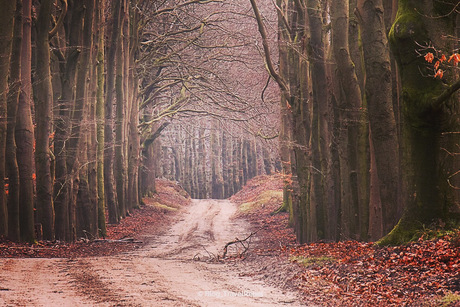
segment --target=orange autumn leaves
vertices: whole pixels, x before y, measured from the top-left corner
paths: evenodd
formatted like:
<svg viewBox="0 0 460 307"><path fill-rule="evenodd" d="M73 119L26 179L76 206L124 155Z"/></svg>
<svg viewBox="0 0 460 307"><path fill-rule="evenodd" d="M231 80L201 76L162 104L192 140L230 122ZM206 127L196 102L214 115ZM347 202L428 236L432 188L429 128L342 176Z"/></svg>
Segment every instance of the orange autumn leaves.
<svg viewBox="0 0 460 307"><path fill-rule="evenodd" d="M452 64L453 66L457 66L460 61L460 54L456 53L454 53L447 59L446 55L442 54L434 64L434 78L438 78L442 79L444 75L444 70L440 68L441 64L446 62ZM431 63L435 60L435 56L432 52L428 52L424 57L426 62Z"/></svg>

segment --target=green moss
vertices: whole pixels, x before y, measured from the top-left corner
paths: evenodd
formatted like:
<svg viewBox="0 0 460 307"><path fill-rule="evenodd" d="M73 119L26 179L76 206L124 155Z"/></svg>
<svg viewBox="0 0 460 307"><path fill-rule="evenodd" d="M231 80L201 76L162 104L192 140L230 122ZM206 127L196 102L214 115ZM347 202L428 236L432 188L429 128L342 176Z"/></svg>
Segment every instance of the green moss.
<svg viewBox="0 0 460 307"><path fill-rule="evenodd" d="M155 202L151 205L161 210L168 211L176 211L179 209L172 207L162 204L158 203L159 202Z"/></svg>
<svg viewBox="0 0 460 307"><path fill-rule="evenodd" d="M398 63L402 84L403 112L411 126L416 128L426 126L427 123L438 122L439 113L433 110L432 103L434 97L437 97L444 89L442 81L434 78L433 65L426 62L423 55L417 52L421 47L430 43L429 35L424 23L424 19L405 1L401 1L396 19L389 33L389 41L391 49ZM421 53L431 51L426 50Z"/></svg>
<svg viewBox="0 0 460 307"><path fill-rule="evenodd" d="M440 299L440 306L446 307L449 306L453 306L454 303L460 302L460 295L455 293L449 292Z"/></svg>
<svg viewBox="0 0 460 307"><path fill-rule="evenodd" d="M393 229L391 232L378 241L377 240L376 245L381 246L391 246L402 245L412 241L417 240L421 236L420 231L423 225L419 225L415 222L407 221L409 220L403 217Z"/></svg>
<svg viewBox="0 0 460 307"><path fill-rule="evenodd" d="M268 190L261 193L262 194L256 196L252 201L244 203L240 205L239 210L244 213L248 213L258 208L267 203L276 199L277 202L281 202L283 198L283 193L282 191L274 190Z"/></svg>
<svg viewBox="0 0 460 307"><path fill-rule="evenodd" d="M328 256L321 256L306 257L300 256L291 256L290 259L291 262L296 262L302 265L306 266L317 265L322 266L337 261L336 259Z"/></svg>

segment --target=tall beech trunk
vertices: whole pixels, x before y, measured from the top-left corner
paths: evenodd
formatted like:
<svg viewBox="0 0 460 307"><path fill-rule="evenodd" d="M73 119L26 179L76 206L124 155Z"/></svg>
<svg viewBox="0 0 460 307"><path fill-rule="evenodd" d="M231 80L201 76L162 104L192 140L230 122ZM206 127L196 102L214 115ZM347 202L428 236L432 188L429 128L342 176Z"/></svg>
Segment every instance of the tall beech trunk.
<svg viewBox="0 0 460 307"><path fill-rule="evenodd" d="M341 1L331 5L332 31L332 45L337 67L337 74L340 85L340 90L343 91L339 105L340 110L339 114L340 118L339 143L341 178L341 209L343 220L342 227L343 225L342 233L347 237L358 234L357 227L361 229L359 232L359 239L367 239L367 232L366 221L368 221L368 216L359 213L359 184L360 176L358 163L359 135L362 101L362 95L355 69L355 66L350 56L348 31L349 27L349 5L348 1Z"/></svg>
<svg viewBox="0 0 460 307"><path fill-rule="evenodd" d="M228 162L228 139L227 135L225 131L223 131L222 134L222 142L221 146L222 150L222 169L223 189L224 190L223 197L225 198L229 197L229 188L228 167L229 169Z"/></svg>
<svg viewBox="0 0 460 307"><path fill-rule="evenodd" d="M454 0L439 2L431 0L416 1L412 0L400 0L397 16L389 35L392 50L398 63L402 86L402 98L404 122L402 135L406 153L404 158L403 171L408 190L405 194L405 212L396 227L379 242L383 244L399 244L415 238L418 230L426 225L431 225L436 222L447 223L450 219L453 223L460 221L458 201L459 194L455 187L460 187L460 181L457 176L459 163L456 153L460 140L457 132L459 128L458 93L460 82L453 80L455 73L450 70L445 72L445 80L439 80L432 77L433 69L417 52L421 45L431 45L445 53L453 49L450 37L455 37L457 16L452 11L459 1ZM421 52L436 52L428 47Z"/></svg>
<svg viewBox="0 0 460 307"><path fill-rule="evenodd" d="M220 146L220 138L218 133L217 126L213 120L213 124L211 130L211 141L210 139L211 147L211 174L212 180L211 185L212 199L222 199L224 196L224 190L223 185L222 172L220 160L221 155L219 150Z"/></svg>
<svg viewBox="0 0 460 307"><path fill-rule="evenodd" d="M286 70L281 69L279 73L274 69L267 40L267 34L260 14L255 1L251 0L251 3L262 39L267 69L278 85L281 91L281 97L286 99L288 109L292 109L292 132L293 156L291 165L292 169L292 210L294 218L294 228L298 241L303 243L311 240L311 233L307 230L317 226L311 224L307 218L308 214L313 216L317 215L311 212L310 203L310 176L311 166L309 141L311 132L310 117L309 92L308 67L305 40L306 42L306 13L304 3L300 1L288 1L286 5L281 7L286 17L285 24L280 33L286 33L287 42L286 47Z"/></svg>
<svg viewBox="0 0 460 307"><path fill-rule="evenodd" d="M43 234L43 239L50 240L54 240L55 235L54 230L54 211L50 164L51 157L50 154L49 141L51 117L52 96L50 66L50 53L49 42L50 20L52 0L43 0L40 5L40 9L36 25L37 34L36 39L36 80L34 84L35 109L36 121L36 141L35 154L36 166L37 210L38 222L42 224Z"/></svg>
<svg viewBox="0 0 460 307"><path fill-rule="evenodd" d="M87 170L86 160L87 142L86 135L88 123L83 120L88 117L87 80L91 58L92 42L92 27L94 18L94 8L95 0L86 0L84 3L85 10L84 21L84 26L82 34L82 49L80 58L77 66L75 98L71 119L71 137L68 143L67 162L67 166L71 176L70 211L70 234L71 240L75 240L77 232L76 218L78 192L79 194L80 186L86 198L89 189L88 184L87 173L82 173L84 177L80 179L80 172ZM83 202L88 212L90 205L84 200ZM86 212L82 215L89 218L90 214ZM85 230L90 231L90 229Z"/></svg>
<svg viewBox="0 0 460 307"><path fill-rule="evenodd" d="M88 120L89 122L87 135L88 147L87 157L88 169L87 173L88 177L89 192L90 214L89 218L91 227L90 230L92 237L97 238L99 233L98 230L98 202L97 179L97 138L96 115L97 93L96 95L97 87L97 82L88 82L88 89L87 98L89 103L88 108L89 115ZM97 69L95 61L96 53L92 51L89 75L88 80L97 80L96 73L96 69ZM94 29L98 26L93 23L93 32L94 40L97 40ZM95 45L91 50L97 50ZM98 13L96 9L94 13Z"/></svg>
<svg viewBox="0 0 460 307"><path fill-rule="evenodd" d="M311 70L313 101L313 113L314 121L317 120L317 130L312 123L312 141L317 138L317 144L312 143L313 163L313 187L312 191L315 195L316 204L311 204L311 213L308 219L308 224L312 225L311 233L308 235L310 240L315 240L318 238L324 238L331 239L331 235L327 233L337 225L335 217L329 220L328 212L332 214L337 211L336 204L330 191L332 185L330 168L331 160L329 126L329 103L325 59L325 44L324 40L321 1L312 0L308 0L307 4L308 20L310 28L310 52L309 57L311 64Z"/></svg>
<svg viewBox="0 0 460 307"><path fill-rule="evenodd" d="M191 145L190 135L187 135L187 132L182 131L185 138L184 143L185 145L184 150L184 154L182 158L184 162L183 163L183 169L182 173L183 175L182 184L185 191L191 195L192 191L191 190L191 170L190 159L191 153L190 149Z"/></svg>
<svg viewBox="0 0 460 307"><path fill-rule="evenodd" d="M16 152L17 150L15 136L15 129L19 100L19 96L21 84L21 67L22 31L22 1L16 0L16 7L15 12L12 51L7 106L7 113L8 117L7 128L6 153L6 168L8 179L8 232L8 237L14 241L20 241L20 229L19 180L19 172Z"/></svg>
<svg viewBox="0 0 460 307"><path fill-rule="evenodd" d="M106 237L105 201L104 172L104 147L105 143L104 128L105 117L104 102L104 90L105 80L104 76L105 66L105 51L104 53L105 45L104 43L105 39L105 23L106 21L104 12L105 10L105 0L97 2L98 7L97 11L98 23L97 21L98 29L97 62L97 83L96 102L97 146L97 181L98 203L98 225L99 233L102 237Z"/></svg>
<svg viewBox="0 0 460 307"><path fill-rule="evenodd" d="M121 10L121 0L117 0L112 2L111 38L108 46L107 63L111 63L107 67L107 74L105 110L105 125L104 129L105 141L104 170L105 188L105 193L108 210L108 215L109 223L113 224L118 222L119 220L118 204L117 204L114 192L114 173L113 169L114 163L114 144L113 121L113 112L115 83L115 61L118 45L118 40L120 35L119 22Z"/></svg>
<svg viewBox="0 0 460 307"><path fill-rule="evenodd" d="M354 65L357 78L362 97L362 103L359 121L357 162L358 188L358 196L360 216L360 221L363 231L367 228L366 223L370 225L374 222L369 219L365 221L365 217L369 215L370 207L380 206L380 199L379 195L375 195L374 191L378 191L378 187L372 190L372 198L370 189L371 175L375 177L375 173L370 175L370 168L369 131L369 126L367 112L367 104L364 93L365 79L365 75L364 62L362 49L361 28L359 25L359 14L356 14L357 10L357 0L349 0L349 23L348 32L350 56ZM364 236L368 236L368 234L361 233Z"/></svg>
<svg viewBox="0 0 460 307"><path fill-rule="evenodd" d="M241 189L240 172L240 152L239 147L240 145L239 138L233 137L233 165L234 180L233 183L234 187L234 191L238 191Z"/></svg>
<svg viewBox="0 0 460 307"><path fill-rule="evenodd" d="M192 134L191 147L192 149L190 157L191 177L191 188L193 192L192 194L192 198L199 198L197 195L198 190L197 177L197 169L198 171L197 162L197 144L196 129L192 127Z"/></svg>
<svg viewBox="0 0 460 307"><path fill-rule="evenodd" d="M281 93L280 106L280 112L281 118L279 144L280 157L283 177L283 202L280 208L280 211L290 211L289 224L293 225L292 198L292 182L291 153L293 149L291 145L292 139L292 112L291 108L288 108L288 97L283 93ZM283 15L286 14L286 8L282 1L278 0L277 4L282 10L278 14L278 41L279 63L279 70L281 75L286 79L288 78L288 48L289 34L283 21Z"/></svg>
<svg viewBox="0 0 460 307"><path fill-rule="evenodd" d="M227 158L227 164L226 168L227 176L227 182L225 183L228 187L228 193L227 197L229 197L236 193L233 182L234 182L234 170L233 165L234 161L233 150L233 139L230 134L227 138L227 148L226 152Z"/></svg>
<svg viewBox="0 0 460 307"><path fill-rule="evenodd" d="M56 221L56 239L61 240L72 241L71 227L70 194L71 182L70 175L71 169L68 163L73 161L68 159L68 143L71 136L71 113L75 92L75 86L76 68L81 51L79 46L81 45L81 27L75 26L82 23L83 13L83 6L80 2L78 6L74 6L72 10L72 15L67 17L71 26L67 28L66 35L66 43L69 47L65 48L65 53L59 56L62 58L60 63L61 87L62 94L58 101L58 115L55 119L55 139L54 143L55 155L55 171L54 194Z"/></svg>
<svg viewBox="0 0 460 307"><path fill-rule="evenodd" d="M367 1L359 0L358 5L363 24L362 29L362 37L366 75L366 83L365 87L372 141L375 151L375 158L379 182L379 187L384 227L385 232L390 231L398 221L401 202L400 176L399 147L396 124L393 109L391 73L391 67L384 21L382 0Z"/></svg>
<svg viewBox="0 0 460 307"><path fill-rule="evenodd" d="M32 59L31 40L32 7L31 0L22 0L23 18L23 29L21 55L21 87L17 114L15 135L17 148L17 159L19 175L20 233L21 241L32 242L35 240L34 227L34 155L33 145L35 140L31 109L32 107L32 93L31 70Z"/></svg>
<svg viewBox="0 0 460 307"><path fill-rule="evenodd" d="M242 185L245 186L248 180L248 141L245 139L243 139L242 142L241 154L242 168L242 174L243 178Z"/></svg>
<svg viewBox="0 0 460 307"><path fill-rule="evenodd" d="M124 139L125 133L125 110L127 93L125 92L124 83L125 78L124 69L126 64L124 60L124 52L128 52L128 50L124 50L123 45L123 38L120 32L117 38L116 59L116 74L115 81L116 103L115 139L115 159L114 172L118 206L118 213L121 218L125 218L127 210L125 185L127 181L125 172L126 168L125 161L125 150L124 148L125 144ZM122 30L125 20L123 12L123 8L121 8L120 27L120 31Z"/></svg>
<svg viewBox="0 0 460 307"><path fill-rule="evenodd" d="M128 200L131 209L139 207L139 199L138 197L139 193L138 189L139 185L137 180L139 171L140 163L140 135L137 127L139 120L139 106L137 98L137 93L133 93L133 104L130 117L130 132L128 141L129 145L129 159L128 178L129 182L128 193ZM137 80L133 82L133 91L136 91L137 87Z"/></svg>
<svg viewBox="0 0 460 307"><path fill-rule="evenodd" d="M199 169L198 184L200 191L199 195L201 199L205 199L208 197L207 194L207 178L206 173L207 157L205 147L205 133L204 128L199 128L199 132L198 153L198 165Z"/></svg>
<svg viewBox="0 0 460 307"><path fill-rule="evenodd" d="M139 15L137 11L131 13L132 17L132 21L130 22L129 51L129 58L127 62L129 66L126 70L127 74L130 106L129 112L128 129L129 137L127 142L128 146L128 204L130 209L138 207L140 202L139 197L139 181L138 183L140 164L140 134L138 129L139 119L138 83L139 83L138 77L135 74L136 57L139 40Z"/></svg>
<svg viewBox="0 0 460 307"><path fill-rule="evenodd" d="M8 235L8 211L6 197L5 181L6 175L5 161L6 155L7 123L7 104L8 78L10 67L10 62L13 38L14 18L14 14L16 5L16 1L9 0L0 2L2 9L0 17L0 37L2 38L0 42L0 124L0 235Z"/></svg>

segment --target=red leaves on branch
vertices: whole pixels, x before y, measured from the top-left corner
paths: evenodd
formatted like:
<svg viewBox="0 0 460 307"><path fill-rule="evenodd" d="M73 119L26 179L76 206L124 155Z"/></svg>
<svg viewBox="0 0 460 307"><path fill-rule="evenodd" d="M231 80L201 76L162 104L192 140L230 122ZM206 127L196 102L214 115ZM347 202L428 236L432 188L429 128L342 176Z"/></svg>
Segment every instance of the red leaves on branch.
<svg viewBox="0 0 460 307"><path fill-rule="evenodd" d="M456 66L457 66L460 61L460 55L457 53L453 53L455 54L452 54L449 58L448 62L450 63L452 60L452 64Z"/></svg>
<svg viewBox="0 0 460 307"><path fill-rule="evenodd" d="M434 76L435 78L439 77L441 80L443 77L443 71L442 69L438 69L435 74Z"/></svg>
<svg viewBox="0 0 460 307"><path fill-rule="evenodd" d="M438 58L433 67L435 73L432 77L442 79L444 75L444 70L440 68L441 64L445 62L451 63L453 66L457 66L460 61L460 55L457 53L453 53L448 60L445 54L441 54ZM424 58L426 62L431 63L435 60L436 56L431 52L427 52Z"/></svg>
<svg viewBox="0 0 460 307"><path fill-rule="evenodd" d="M425 59L428 63L432 63L432 62L434 59L434 54L430 52L429 52L425 55Z"/></svg>

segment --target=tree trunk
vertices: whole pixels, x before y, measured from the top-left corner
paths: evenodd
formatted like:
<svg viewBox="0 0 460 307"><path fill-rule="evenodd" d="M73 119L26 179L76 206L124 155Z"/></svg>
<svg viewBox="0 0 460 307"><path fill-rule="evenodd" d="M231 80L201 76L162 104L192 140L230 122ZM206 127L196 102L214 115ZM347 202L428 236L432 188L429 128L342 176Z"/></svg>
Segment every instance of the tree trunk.
<svg viewBox="0 0 460 307"><path fill-rule="evenodd" d="M294 227L298 241L304 243L312 239L306 228L313 226L307 218L310 213L310 204L311 158L311 152L310 141L312 124L311 121L311 104L309 104L309 80L306 43L305 45L306 32L305 8L291 2L290 13L288 16L292 31L289 37L287 55L288 53L287 74L290 92L284 93L288 103L287 108L292 110L292 135L293 157L291 158L292 180L292 207L294 219Z"/></svg>
<svg viewBox="0 0 460 307"><path fill-rule="evenodd" d="M206 199L207 197L207 181L206 170L207 160L206 162L207 157L205 147L205 133L204 128L199 128L199 137L198 150L198 154L199 164L198 162L199 172L198 183L200 191L200 198L202 199Z"/></svg>
<svg viewBox="0 0 460 307"><path fill-rule="evenodd" d="M106 204L107 202L109 223L114 224L119 221L118 205L115 198L114 189L114 174L113 170L114 146L113 119L114 92L115 90L115 58L118 46L118 40L120 35L119 22L121 10L121 0L112 1L112 25L110 42L108 48L107 62L111 64L107 66L106 100L105 117L106 118L104 130L105 140L104 171Z"/></svg>
<svg viewBox="0 0 460 307"><path fill-rule="evenodd" d="M2 8L0 22L0 37L2 38L0 42L0 235L8 235L8 211L6 199L6 191L5 186L6 170L5 166L7 130L7 104L8 78L10 66L10 61L12 48L14 21L14 14L16 5L16 1L7 0L9 1L1 1L0 4Z"/></svg>
<svg viewBox="0 0 460 307"><path fill-rule="evenodd" d="M105 47L104 43L105 27L105 23L106 21L104 12L105 10L105 0L97 2L98 8L97 12L98 20L97 24L99 28L98 35L97 62L97 75L96 112L97 134L97 180L98 202L98 225L99 233L102 237L106 236L105 202L104 171L104 147L105 143L104 128L105 115L104 104L104 86L105 80L104 76L105 68L105 55L104 51Z"/></svg>
<svg viewBox="0 0 460 307"><path fill-rule="evenodd" d="M124 88L124 80L126 76L124 74L124 68L126 64L123 57L124 53L129 51L127 50L123 50L123 38L120 32L117 39L116 60L116 74L115 81L116 103L115 141L115 159L114 172L118 206L118 213L121 218L125 218L127 210L125 185L127 181L125 174L126 169L124 148L125 144L124 139L125 135L125 131L124 127L125 123L125 114L126 94ZM120 15L122 14L120 18L121 31L125 21L122 7Z"/></svg>
<svg viewBox="0 0 460 307"><path fill-rule="evenodd" d="M224 189L223 197L225 198L229 197L229 187L228 168L229 170L228 161L228 139L227 135L225 131L223 131L222 134L222 142L221 146L222 150L222 166L223 186L223 191Z"/></svg>
<svg viewBox="0 0 460 307"><path fill-rule="evenodd" d="M458 137L458 93L454 93L460 86L458 80L455 87L447 87L443 82L453 83L454 72L450 70L446 71L446 80L438 80L429 76L434 74L431 67L417 51L421 49L422 53L433 52L437 56L436 51L428 46L423 48L424 44L431 44L438 50L449 51L453 49L449 38L456 35L456 15L453 10L459 1L444 1L442 4L431 0L416 1L410 0L400 0L397 17L389 35L392 49L398 64L402 85L402 101L404 113L403 140L407 153L404 158L403 171L408 190L405 194L405 211L397 226L379 242L383 244L399 244L415 238L418 230L433 223L458 222L460 218L458 204L459 196L457 190L460 185L457 175L458 171L457 150L460 141ZM434 18L430 16L442 16Z"/></svg>
<svg viewBox="0 0 460 307"><path fill-rule="evenodd" d="M212 190L212 199L222 199L224 194L223 187L223 183L219 151L220 145L219 137L217 127L214 123L211 129L211 162Z"/></svg>
<svg viewBox="0 0 460 307"><path fill-rule="evenodd" d="M292 179L291 154L293 150L292 144L292 110L289 106L288 97L283 93L281 93L280 106L281 122L280 126L279 147L283 179L283 202L280 208L280 211L290 211L289 224L293 225L292 194ZM287 11L281 0L277 0L277 5L283 10L278 13L278 41L279 63L279 70L284 79L289 79L288 66L288 46L289 34L283 20L283 16Z"/></svg>
<svg viewBox="0 0 460 307"><path fill-rule="evenodd" d="M36 25L37 32L36 47L36 80L34 83L34 90L36 117L36 145L35 154L36 164L37 210L38 222L42 224L43 234L43 239L50 240L54 240L55 235L54 230L54 212L52 187L50 167L50 154L49 141L51 117L52 96L50 66L50 55L49 40L50 20L52 0L43 0L40 5L40 9Z"/></svg>
<svg viewBox="0 0 460 307"><path fill-rule="evenodd" d="M72 113L71 122L71 137L68 143L68 149L67 166L71 176L70 213L70 231L71 241L76 238L77 229L76 220L77 200L80 186L83 190L81 195L88 196L88 184L86 159L87 143L87 139L88 123L87 123L89 103L87 97L87 79L91 57L92 43L92 27L94 19L94 6L95 0L86 0L84 4L85 9L84 22L84 26L82 34L82 50L77 69L76 80L75 101ZM86 202L90 200L83 200L86 210L90 210L91 204ZM89 222L91 214L90 212L84 212L83 215ZM85 172L80 180L80 171ZM85 231L91 231L89 228Z"/></svg>
<svg viewBox="0 0 460 307"><path fill-rule="evenodd" d="M16 5L14 23L14 29L12 49L10 74L9 79L8 99L7 108L8 119L7 128L6 153L6 168L8 180L8 237L15 242L20 241L20 229L19 180L19 172L17 158L17 150L15 138L15 129L21 84L21 67L22 29L22 2L17 0Z"/></svg>
<svg viewBox="0 0 460 307"><path fill-rule="evenodd" d="M361 114L360 109L362 105L362 95L357 76L355 70L355 66L350 56L348 31L349 27L349 6L348 1L342 1L332 4L331 9L332 29L333 33L332 38L332 44L338 72L338 78L340 85L339 91L343 91L343 95L337 97L341 97L339 105L340 126L338 143L340 155L341 183L341 210L343 218L342 225L346 228L341 231L347 237L358 234L357 227L367 224L363 221L368 221L368 217L359 213L359 195L358 184L359 180L358 149L358 140ZM359 239L366 239L367 235L367 228L365 225L359 233Z"/></svg>
<svg viewBox="0 0 460 307"><path fill-rule="evenodd" d="M227 180L226 184L228 187L228 193L227 197L229 197L236 193L235 189L234 191L234 186L235 176L233 164L234 164L233 147L233 138L230 134L227 138L227 147L226 151L227 159L227 164L226 168L227 176Z"/></svg>
<svg viewBox="0 0 460 307"><path fill-rule="evenodd" d="M329 213L337 212L336 203L330 190L332 185L330 167L331 162L329 126L329 103L325 59L325 44L324 40L321 1L313 0L308 0L307 5L308 18L310 29L310 54L312 82L313 103L314 103L313 117L318 117L318 131L312 125L312 140L318 132L318 157L313 157L313 167L317 169L314 171L313 180L316 203L316 208L312 207L312 211L310 217L313 222L317 228L311 232L311 240L318 238L323 238L332 239L328 231L337 225L335 218L329 217ZM313 155L316 151L312 143ZM315 111L315 104L317 107L317 114Z"/></svg>
<svg viewBox="0 0 460 307"><path fill-rule="evenodd" d="M83 13L83 7L80 2L80 5L73 8L71 17L69 16L71 26L67 28L66 35L66 44L70 47L61 48L65 50L65 59L60 60L64 63L60 63L61 87L62 94L58 101L58 115L55 119L55 140L54 144L55 154L55 172L54 193L56 221L56 239L61 240L72 241L71 229L74 227L71 226L70 207L69 209L71 180L70 175L71 170L68 165L68 145L71 135L71 113L75 91L75 84L76 68L80 54L81 36L81 27L77 26L82 23Z"/></svg>
<svg viewBox="0 0 460 307"><path fill-rule="evenodd" d="M31 112L32 104L31 59L32 52L31 49L31 25L32 21L31 16L32 9L31 0L23 0L23 31L21 57L21 88L19 100L15 134L17 149L17 159L19 174L19 179L20 229L21 241L32 242L35 240L34 229L34 154L33 146L35 138Z"/></svg>
<svg viewBox="0 0 460 307"><path fill-rule="evenodd" d="M240 149L240 143L239 138L234 137L233 142L233 167L234 179L233 183L235 192L239 191L241 189L240 172L240 164L241 160Z"/></svg>
<svg viewBox="0 0 460 307"><path fill-rule="evenodd" d="M363 22L362 31L362 36L366 74L366 82L365 86L372 140L375 151L375 157L379 182L379 189L382 206L383 223L385 232L390 231L399 219L398 213L401 202L400 198L401 192L399 182L399 149L396 125L393 109L391 74L391 67L384 21L382 0L367 1L359 0L358 5Z"/></svg>
<svg viewBox="0 0 460 307"><path fill-rule="evenodd" d="M370 223L366 217L369 216L369 207L377 204L380 205L380 197L371 196L370 187L370 162L369 139L369 126L367 112L367 104L364 93L365 80L365 74L361 36L357 11L357 0L350 0L349 13L350 21L348 31L350 56L354 65L359 87L361 91L362 102L359 120L358 135L357 171L358 181L358 195L361 229L361 235L368 238L368 234L363 233Z"/></svg>
<svg viewBox="0 0 460 307"><path fill-rule="evenodd" d="M129 138L127 142L128 146L128 204L130 209L134 208L138 208L140 203L139 198L139 181L138 183L140 164L140 135L138 127L139 121L138 83L139 83L138 77L135 73L136 57L139 40L139 35L138 31L139 25L139 14L137 12L132 12L131 31L130 29L131 35L129 37L129 58L127 62L129 66L127 70L128 87L130 94L129 98L130 104L128 127Z"/></svg>

